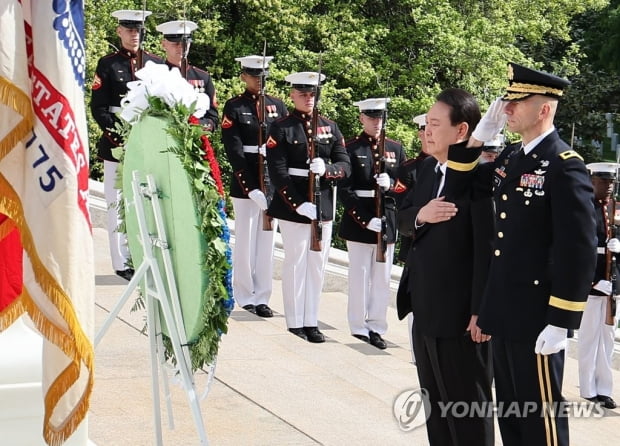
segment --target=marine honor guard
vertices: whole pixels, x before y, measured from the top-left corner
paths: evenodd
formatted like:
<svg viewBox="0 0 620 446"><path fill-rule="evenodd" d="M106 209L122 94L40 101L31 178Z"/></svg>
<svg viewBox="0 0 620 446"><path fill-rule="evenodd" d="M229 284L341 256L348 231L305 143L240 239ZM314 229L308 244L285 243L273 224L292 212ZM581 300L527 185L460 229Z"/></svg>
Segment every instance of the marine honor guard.
<svg viewBox="0 0 620 446"><path fill-rule="evenodd" d="M553 124L559 101L570 82L556 75L509 63L509 84L505 95L493 102L474 131L470 144L476 146L498 134L506 122L508 131L520 134L523 139L521 143L506 147L494 163L482 164L481 171L490 173L496 212L496 233L491 264L478 324L487 333L492 335L493 365L498 406L514 406L520 410L497 415L504 445L549 444L564 446L569 444L568 419L558 407L562 400L562 380L568 331L579 327L586 300L591 288L596 262L596 230L592 183L581 156L562 141ZM534 407L535 411L525 411L526 407Z"/></svg>
<svg viewBox="0 0 620 446"><path fill-rule="evenodd" d="M345 180L339 188L338 194L345 207L338 235L346 240L349 262L348 291L348 323L353 336L380 349L384 349L388 346L382 337L387 329L387 308L390 296L390 282L396 236L396 208L397 196L408 190L398 177L399 168L406 158L401 144L385 137L385 131L382 132L384 116L387 111L388 98L372 98L354 103L360 110L360 119L363 129L362 133L346 144L351 162L351 176ZM378 235L383 236L386 246L383 262L377 261ZM377 206L381 211L377 215Z"/></svg>
<svg viewBox="0 0 620 446"><path fill-rule="evenodd" d="M620 252L620 241L616 238L614 217L615 205L611 202L614 184L619 167L618 163L607 163L603 162L588 164L594 191L594 204L596 212L597 252L596 268L578 333L579 394L584 398L602 404L605 408L613 409L617 406L611 396L613 387L612 358L614 348L615 316L615 308L610 299L614 299L612 281L619 273L614 257Z"/></svg>
<svg viewBox="0 0 620 446"><path fill-rule="evenodd" d="M282 236L285 257L283 262L282 279L283 295L286 324L290 332L310 342L323 343L325 339L318 327L318 307L331 240L332 222L334 215L334 195L332 186L350 174L350 163L342 135L336 123L317 114L316 125L313 125L313 112L320 87L325 75L314 72L301 72L287 75L285 80L291 84L290 97L296 109L291 114L272 123L267 142L267 158L270 177L275 189L274 196L268 210L269 215L278 219ZM309 196L309 175L310 171L319 178L318 192L320 201L318 209ZM313 220L320 221L320 251L311 251L311 225ZM315 146L315 156L311 159L309 148L312 141Z"/></svg>
<svg viewBox="0 0 620 446"><path fill-rule="evenodd" d="M187 20L178 20L163 23L156 26L156 29L163 34L162 42L162 46L166 53L166 63L169 68L177 68L181 71L181 75L193 86L198 93L204 93L208 95L210 100L210 106L204 116L200 118L200 122L205 130L212 131L217 129L219 122L217 107L218 107L215 88L210 74L206 71L189 64L187 58L191 44L191 33L198 28L195 22Z"/></svg>
<svg viewBox="0 0 620 446"><path fill-rule="evenodd" d="M128 263L129 252L125 235L117 230L122 221L117 213L121 198L119 189L116 188L118 160L112 155L112 149L122 146L124 142L121 137L114 129L120 121L116 114L120 111L120 100L128 92L127 83L136 80L135 73L148 61L163 63L162 59L146 52L140 48L144 21L152 12L143 10L116 10L111 15L118 19L117 33L121 42L121 49L99 59L93 81L90 106L93 117L102 131L102 135L97 143L98 157L103 160L104 170L104 192L107 205L107 225L112 266L118 275L130 281L134 271Z"/></svg>
<svg viewBox="0 0 620 446"><path fill-rule="evenodd" d="M288 115L287 107L280 99L264 94L265 86L261 84L268 75L269 62L274 58L253 55L234 59L241 63L241 79L246 85L245 92L228 100L224 107L222 122L222 138L232 170L230 189L235 216L235 241L233 253L233 288L235 300L243 308L262 317L270 317L274 315L268 304L272 289L273 251L277 220L267 216L270 221L266 229L264 223L265 213L272 196L269 186L267 167L259 165L263 160L268 129L272 122ZM261 138L259 147L259 131Z"/></svg>

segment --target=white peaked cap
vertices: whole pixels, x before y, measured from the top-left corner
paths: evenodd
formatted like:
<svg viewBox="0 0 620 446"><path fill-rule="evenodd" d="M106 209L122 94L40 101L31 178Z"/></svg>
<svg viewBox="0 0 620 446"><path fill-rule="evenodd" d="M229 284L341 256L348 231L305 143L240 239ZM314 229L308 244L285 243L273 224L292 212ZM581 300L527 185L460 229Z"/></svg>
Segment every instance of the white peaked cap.
<svg viewBox="0 0 620 446"><path fill-rule="evenodd" d="M178 36L188 35L196 29L197 29L197 24L191 21L185 20L179 20L175 21L171 21L160 24L156 26L156 30L167 36L167 35Z"/></svg>
<svg viewBox="0 0 620 446"><path fill-rule="evenodd" d="M591 174L608 174L615 177L617 171L620 166L619 164L611 162L596 162L594 163L590 163L585 166L589 169Z"/></svg>
<svg viewBox="0 0 620 446"><path fill-rule="evenodd" d="M153 13L147 10L117 10L113 12L112 11L111 16L118 19L120 25L142 23L144 19Z"/></svg>
<svg viewBox="0 0 620 446"><path fill-rule="evenodd" d="M426 112L425 114L421 114L414 117L413 120L414 123L421 127L425 127L426 125Z"/></svg>
<svg viewBox="0 0 620 446"><path fill-rule="evenodd" d="M240 62L242 67L247 68L261 70L264 68L267 69L270 62L273 58L273 56L266 56L266 57L255 55L248 56L235 58L235 62L236 61Z"/></svg>
<svg viewBox="0 0 620 446"><path fill-rule="evenodd" d="M319 79L319 72L299 72L290 74L285 77L285 81L289 82L292 87L301 86L301 87L316 86L321 82L325 80L325 75L320 73L320 82Z"/></svg>
<svg viewBox="0 0 620 446"><path fill-rule="evenodd" d="M390 102L390 98L371 98L360 101L352 103L359 108L361 112L368 110L384 110L387 108L387 104Z"/></svg>

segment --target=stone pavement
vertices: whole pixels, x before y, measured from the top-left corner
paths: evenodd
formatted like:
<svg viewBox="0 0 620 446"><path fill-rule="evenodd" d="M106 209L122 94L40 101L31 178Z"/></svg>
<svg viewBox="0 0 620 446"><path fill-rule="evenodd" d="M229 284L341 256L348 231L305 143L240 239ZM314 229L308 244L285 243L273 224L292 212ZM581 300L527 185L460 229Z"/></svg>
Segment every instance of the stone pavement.
<svg viewBox="0 0 620 446"><path fill-rule="evenodd" d="M322 330L329 340L323 344L310 344L288 333L283 316L281 283L276 276L270 304L276 313L272 319L262 319L241 309L232 312L227 333L222 339L215 374L207 397L200 402L210 445L428 445L424 426L408 432L401 430L393 414L393 403L399 394L418 387L416 371L410 357L407 321L398 321L393 306L388 311L389 330L385 337L389 343L388 350L381 351L350 336L346 319L346 276L338 275L344 268L335 266L335 261L330 264L330 276L323 294L319 313ZM141 333L145 319L144 310L130 312L134 300L132 296L96 349L95 383L89 415L89 437L98 446L154 445L149 350L148 338ZM125 288L126 282L114 275L109 260L106 231L96 226L94 233L96 264L96 328L101 325ZM164 398L162 402L163 444L179 446L199 445L199 441L185 394L173 378L170 385L170 398L174 419L174 430L168 427ZM620 410L612 410L597 418L573 418L570 424L572 445L610 445L620 429ZM577 374L577 360L567 357L563 395L570 401L580 401ZM198 393L204 392L208 376L200 370L196 375ZM613 371L616 381L620 388L620 371ZM496 428L496 445L502 444ZM620 391L616 390L614 398L620 402Z"/></svg>

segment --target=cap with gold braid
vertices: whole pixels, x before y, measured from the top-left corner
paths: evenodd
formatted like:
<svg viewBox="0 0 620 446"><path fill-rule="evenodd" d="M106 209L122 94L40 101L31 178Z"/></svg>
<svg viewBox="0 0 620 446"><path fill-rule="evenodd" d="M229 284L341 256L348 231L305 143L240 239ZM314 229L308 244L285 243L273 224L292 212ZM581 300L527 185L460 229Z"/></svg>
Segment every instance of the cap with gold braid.
<svg viewBox="0 0 620 446"><path fill-rule="evenodd" d="M565 88L570 85L570 81L552 74L532 69L513 63L508 63L508 75L509 85L506 90L506 94L501 99L505 101L516 101L525 99L532 95L542 95L558 99L562 96Z"/></svg>

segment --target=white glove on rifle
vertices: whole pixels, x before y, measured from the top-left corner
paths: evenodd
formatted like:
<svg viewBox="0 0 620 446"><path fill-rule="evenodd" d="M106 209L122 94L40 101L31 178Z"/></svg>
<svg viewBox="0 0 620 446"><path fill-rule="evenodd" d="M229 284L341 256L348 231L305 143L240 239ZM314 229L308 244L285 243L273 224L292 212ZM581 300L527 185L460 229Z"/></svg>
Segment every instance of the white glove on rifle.
<svg viewBox="0 0 620 446"><path fill-rule="evenodd" d="M375 175L376 183L385 191L389 190L391 186L391 180L388 174L384 172L377 175Z"/></svg>
<svg viewBox="0 0 620 446"><path fill-rule="evenodd" d="M368 223L366 227L367 229L377 233L381 232L382 228L382 222L381 218L373 217Z"/></svg>
<svg viewBox="0 0 620 446"><path fill-rule="evenodd" d="M303 202L296 210L296 212L301 215L306 217L311 220L315 220L317 216L317 212L316 205L310 202Z"/></svg>
<svg viewBox="0 0 620 446"><path fill-rule="evenodd" d="M261 156L266 157L266 145L264 144L258 147L258 151Z"/></svg>
<svg viewBox="0 0 620 446"><path fill-rule="evenodd" d="M266 198L264 194L261 190L257 189L254 189L248 193L248 197L262 210L266 210L268 206Z"/></svg>
<svg viewBox="0 0 620 446"><path fill-rule="evenodd" d="M319 176L323 176L326 171L326 168L325 163L323 159L319 157L317 157L312 160L309 167L310 171Z"/></svg>
<svg viewBox="0 0 620 446"><path fill-rule="evenodd" d="M620 241L616 238L611 238L607 243L607 249L612 252L615 253L620 253Z"/></svg>
<svg viewBox="0 0 620 446"><path fill-rule="evenodd" d="M593 286L593 290L594 289L601 292L606 295L611 295L612 291L612 285L610 281L606 280L600 280Z"/></svg>
<svg viewBox="0 0 620 446"><path fill-rule="evenodd" d="M548 324L541 332L536 340L535 349L535 354L549 355L560 351L566 348L567 344L567 329Z"/></svg>
<svg viewBox="0 0 620 446"><path fill-rule="evenodd" d="M472 137L481 142L490 140L494 137L501 131L505 124L508 116L504 112L505 108L508 103L507 101L503 101L498 96L488 109L477 125L472 134Z"/></svg>

